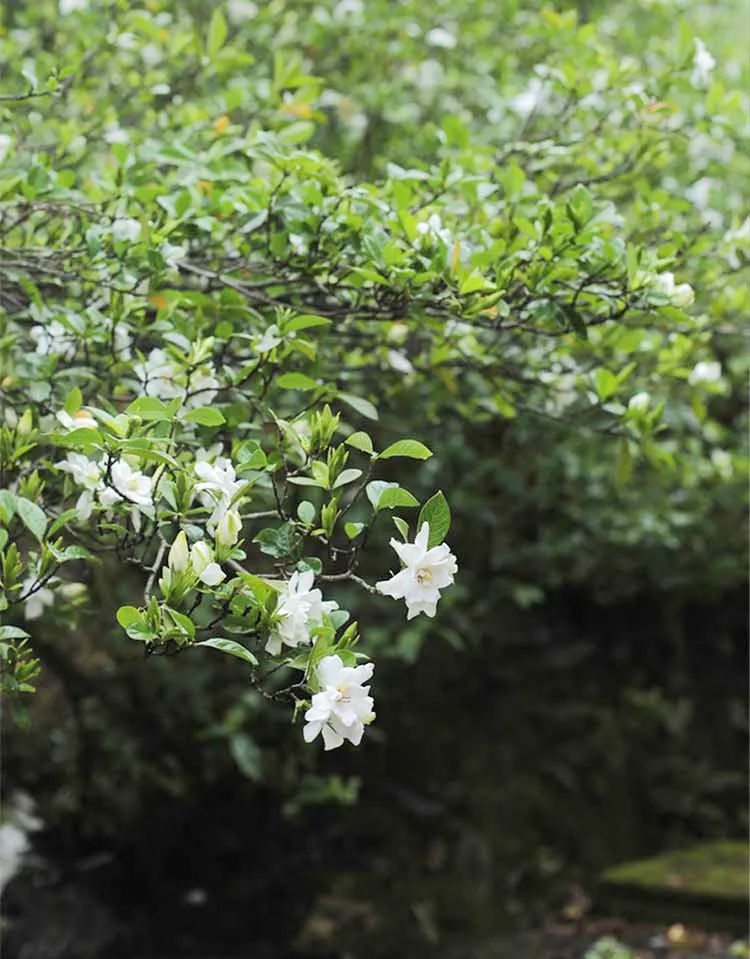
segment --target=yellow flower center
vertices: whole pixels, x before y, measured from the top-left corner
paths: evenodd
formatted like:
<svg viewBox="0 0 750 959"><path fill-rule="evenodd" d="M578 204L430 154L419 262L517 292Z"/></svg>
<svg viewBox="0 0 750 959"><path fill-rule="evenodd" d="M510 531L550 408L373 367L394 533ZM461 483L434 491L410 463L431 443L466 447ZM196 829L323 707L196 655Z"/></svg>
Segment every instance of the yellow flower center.
<svg viewBox="0 0 750 959"><path fill-rule="evenodd" d="M417 580L420 585L423 585L431 582L433 578L433 574L429 569L425 568L421 568L417 570L416 577Z"/></svg>

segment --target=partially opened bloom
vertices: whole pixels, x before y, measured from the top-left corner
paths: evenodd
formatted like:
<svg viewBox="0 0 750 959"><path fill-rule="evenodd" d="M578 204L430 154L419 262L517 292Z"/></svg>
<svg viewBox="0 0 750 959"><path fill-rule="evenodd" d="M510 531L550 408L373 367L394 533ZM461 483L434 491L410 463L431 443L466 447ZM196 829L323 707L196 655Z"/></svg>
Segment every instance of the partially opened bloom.
<svg viewBox="0 0 750 959"><path fill-rule="evenodd" d="M90 516L93 508L95 492L102 488L103 466L102 462L96 462L89 459L84 454L69 452L65 460L57 464L57 468L70 474L74 483L84 488L76 504L77 517L81 521L86 521Z"/></svg>
<svg viewBox="0 0 750 959"><path fill-rule="evenodd" d="M353 667L345 666L341 658L335 654L323 658L318 665L316 672L321 691L313 695L311 706L305 714L306 723L303 730L303 736L306 742L311 742L322 732L325 751L340 747L346 739L356 746L361 742L365 726L374 721L373 698L369 695L370 687L363 684L371 679L375 666L371 663Z"/></svg>
<svg viewBox="0 0 750 959"><path fill-rule="evenodd" d="M218 523L215 535L216 541L219 545L227 547L235 545L237 543L242 527L242 521L239 513L235 510L228 510Z"/></svg>
<svg viewBox="0 0 750 959"><path fill-rule="evenodd" d="M275 611L276 620L265 647L271 655L280 655L283 644L293 648L302 645L307 645L311 642L310 627L321 623L324 614L338 608L336 601L324 601L320 589L313 588L314 573L309 570L304 572L294 572L284 587Z"/></svg>
<svg viewBox="0 0 750 959"><path fill-rule="evenodd" d="M407 620L421 613L434 617L441 590L452 584L457 570L456 558L445 543L428 549L429 524L424 522L414 543L404 543L392 538L390 544L404 564L404 568L390 579L376 583L378 591L395 599L404 599L407 607Z"/></svg>
<svg viewBox="0 0 750 959"><path fill-rule="evenodd" d="M24 603L24 616L26 620L31 620L40 618L47 607L51 607L55 602L55 594L52 590L44 586L34 587L38 579L33 574L22 583L22 594L27 594ZM30 589L34 591L29 593Z"/></svg>
<svg viewBox="0 0 750 959"><path fill-rule="evenodd" d="M196 489L203 494L202 499L204 505L214 507L213 512L208 521L209 527L215 527L230 508L235 497L245 484L242 480L237 480L235 470L231 462L223 457L218 457L213 464L203 461L197 462L194 469L196 474L201 481L196 485Z"/></svg>
<svg viewBox="0 0 750 959"><path fill-rule="evenodd" d="M190 565L193 571L200 581L210 587L215 586L222 582L226 575L219 564L215 562L212 549L204 540L195 543L190 550Z"/></svg>

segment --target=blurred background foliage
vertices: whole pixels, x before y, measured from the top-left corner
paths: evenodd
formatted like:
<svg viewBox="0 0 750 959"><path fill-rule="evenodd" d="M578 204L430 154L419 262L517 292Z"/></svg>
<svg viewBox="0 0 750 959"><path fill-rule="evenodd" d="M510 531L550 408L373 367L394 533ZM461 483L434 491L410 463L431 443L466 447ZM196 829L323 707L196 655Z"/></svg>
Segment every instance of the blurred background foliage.
<svg viewBox="0 0 750 959"><path fill-rule="evenodd" d="M436 229L470 227L481 218L452 200L451 170L470 178L492 169L505 190L504 216L533 224L544 204L584 182L626 241L648 246L697 292L691 316L666 308L664 322L613 323L547 340L520 333L493 346L471 333L455 352L397 319L360 349L330 337L319 362L348 365L347 388L377 400L383 441L411 429L436 451L417 493L450 490L460 576L439 620L402 624L398 610L373 602L368 642L378 665L378 720L366 748L323 758L301 745L286 716L246 687L231 663L147 661L125 641L110 612L142 585L102 570L90 583L89 602L64 642L52 617L34 643L45 669L37 696L5 719L5 791L28 791L45 826L35 840L57 880L109 919L80 937L78 955L114 955L119 942L127 955L231 955L238 942L269 955L453 955L504 928L532 926L608 864L703 838L745 835L746 368L747 258L736 235L747 212L747 30L745 5L669 0L563 3L504 0L389 0L184 2L30 4L7 0L1 14L2 91L12 93L59 71L67 94L50 127L40 101L0 106L2 128L45 147L95 178L111 152L181 131L272 130L287 146L303 143L334 160L346 184L388 178L426 205L445 200ZM663 408L657 428L625 418L630 397L644 391ZM718 64L705 89L691 81L695 34L707 44ZM14 892L22 916L40 916L50 880ZM721 363L721 375L704 382L694 371L698 362ZM392 477L410 486L408 467Z"/></svg>

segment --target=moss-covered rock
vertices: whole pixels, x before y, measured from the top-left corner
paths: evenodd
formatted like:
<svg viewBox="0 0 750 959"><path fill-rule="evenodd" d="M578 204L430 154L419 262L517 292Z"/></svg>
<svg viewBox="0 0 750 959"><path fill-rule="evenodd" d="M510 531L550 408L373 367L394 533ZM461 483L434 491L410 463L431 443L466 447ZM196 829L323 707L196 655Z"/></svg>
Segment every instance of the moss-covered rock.
<svg viewBox="0 0 750 959"><path fill-rule="evenodd" d="M638 918L664 916L745 931L748 911L748 846L743 842L735 841L706 842L685 850L671 852L647 859L620 864L602 873L598 899L601 903L624 912L637 914Z"/></svg>

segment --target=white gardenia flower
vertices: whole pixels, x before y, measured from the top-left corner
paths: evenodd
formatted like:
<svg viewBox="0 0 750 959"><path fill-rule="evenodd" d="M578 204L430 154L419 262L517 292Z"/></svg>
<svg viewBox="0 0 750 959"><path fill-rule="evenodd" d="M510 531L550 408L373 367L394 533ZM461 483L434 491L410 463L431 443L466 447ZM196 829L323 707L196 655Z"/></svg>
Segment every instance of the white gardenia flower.
<svg viewBox="0 0 750 959"><path fill-rule="evenodd" d="M408 621L423 612L429 617L434 617L441 590L452 584L458 568L456 558L445 543L428 549L429 524L424 522L414 543L404 543L392 538L389 543L404 564L404 568L389 580L377 582L376 587L379 592L395 599L405 599Z"/></svg>
<svg viewBox="0 0 750 959"><path fill-rule="evenodd" d="M309 645L311 641L310 627L321 623L323 615L338 608L336 601L324 601L320 589L313 588L314 574L310 569L304 572L294 572L284 587L278 602L275 613L277 619L266 643L265 649L272 655L280 655L283 644L293 648L301 645Z"/></svg>
<svg viewBox="0 0 750 959"><path fill-rule="evenodd" d="M691 76L691 81L693 85L699 88L704 88L709 84L712 72L716 65L716 61L704 43L700 38L695 38L695 51L693 61L693 70Z"/></svg>
<svg viewBox="0 0 750 959"><path fill-rule="evenodd" d="M215 536L217 543L223 546L234 546L238 540L242 527L242 521L239 513L235 510L228 510L222 517L217 526Z"/></svg>
<svg viewBox="0 0 750 959"><path fill-rule="evenodd" d="M631 410L643 411L647 409L650 404L651 398L649 392L643 391L633 395L628 402L628 409Z"/></svg>
<svg viewBox="0 0 750 959"><path fill-rule="evenodd" d="M100 485L102 474L102 464L89 459L84 454L69 452L65 460L57 464L57 468L70 474L76 484L91 490L97 489Z"/></svg>
<svg viewBox="0 0 750 959"><path fill-rule="evenodd" d="M191 372L185 391L185 404L186 408L204 406L211 404L217 393L221 384L214 374L214 367L210 364L204 364Z"/></svg>
<svg viewBox="0 0 750 959"><path fill-rule="evenodd" d="M88 6L88 0L59 0L59 3L58 7L60 15L65 16L77 11L85 10Z"/></svg>
<svg viewBox="0 0 750 959"><path fill-rule="evenodd" d="M391 368L398 372L408 375L414 372L414 367L406 355L398 350L389 349L387 355L388 361Z"/></svg>
<svg viewBox="0 0 750 959"><path fill-rule="evenodd" d="M437 214L431 214L428 219L417 224L417 231L427 242L437 240L441 240L445 245L450 245L451 241L451 235L450 231L443 227L441 217Z"/></svg>
<svg viewBox="0 0 750 959"><path fill-rule="evenodd" d="M46 608L54 605L55 599L54 591L44 586L36 589L24 600L24 615L27 621L40 618L43 614ZM38 578L32 574L22 584L22 591L21 595L24 596L29 590L33 589Z"/></svg>
<svg viewBox="0 0 750 959"><path fill-rule="evenodd" d="M190 566L201 582L210 587L217 585L225 579L225 574L218 563L213 561L213 552L211 548L204 540L195 543L190 550Z"/></svg>
<svg viewBox="0 0 750 959"><path fill-rule="evenodd" d="M111 229L112 239L117 242L125 242L136 243L139 239L141 235L141 225L139 221L133 218L118 218L113 223Z"/></svg>
<svg viewBox="0 0 750 959"><path fill-rule="evenodd" d="M146 361L135 365L134 372L143 385L145 395L168 401L180 395L180 391L173 382L174 370L174 364L166 352L160 349L152 349Z"/></svg>
<svg viewBox="0 0 750 959"><path fill-rule="evenodd" d="M160 246L159 251L161 255L169 267L173 269L177 269L179 262L187 255L187 246L181 245L175 245L165 242Z"/></svg>
<svg viewBox="0 0 750 959"><path fill-rule="evenodd" d="M64 409L56 412L56 418L66 429L70 430L82 428L97 429L98 425L93 416L85 409L81 408L72 414L67 413Z"/></svg>
<svg viewBox="0 0 750 959"><path fill-rule="evenodd" d="M215 507L208 521L209 526L214 527L219 523L224 514L230 507L234 498L245 484L243 480L237 480L235 470L231 462L227 458L219 457L211 464L204 461L195 463L194 471L201 481L195 486L198 491L205 494L202 498L203 505Z"/></svg>
<svg viewBox="0 0 750 959"><path fill-rule="evenodd" d="M115 123L107 127L104 132L104 138L106 142L111 144L122 143L127 143L129 140L128 132Z"/></svg>
<svg viewBox="0 0 750 959"><path fill-rule="evenodd" d="M346 739L356 746L361 742L365 726L374 720L373 699L369 694L369 686L364 685L372 676L375 666L371 663L353 667L345 666L339 655L331 655L322 659L315 672L322 690L312 696L312 705L305 714L306 725L303 730L303 736L306 742L311 742L322 732L325 751L340 747Z"/></svg>
<svg viewBox="0 0 750 959"><path fill-rule="evenodd" d="M668 297L672 305L680 309L684 309L692 305L695 299L695 294L693 289L688 283L676 284L673 272L664 272L656 276L654 280L654 285L657 291Z"/></svg>
<svg viewBox="0 0 750 959"><path fill-rule="evenodd" d="M269 352L282 342L279 329L276 324L270 324L259 338L258 337L254 343L255 348L260 354Z"/></svg>
<svg viewBox="0 0 750 959"><path fill-rule="evenodd" d="M75 337L68 328L57 320L51 320L31 328L30 336L36 343L36 354L47 355L53 354L61 356L65 359L72 359L76 351Z"/></svg>
<svg viewBox="0 0 750 959"><path fill-rule="evenodd" d="M454 34L447 30L441 27L436 27L427 32L425 39L429 45L446 49L453 49L456 45L456 38Z"/></svg>
<svg viewBox="0 0 750 959"><path fill-rule="evenodd" d="M145 394L166 401L179 397L185 398L186 408L208 405L212 402L220 385L211 364L205 364L192 371L185 387L175 381L181 374L178 366L164 350L156 348L151 351L146 361L135 365L134 372L143 385Z"/></svg>
<svg viewBox="0 0 750 959"><path fill-rule="evenodd" d="M109 506L123 498L134 504L141 506L150 505L152 501L152 479L139 470L134 470L125 460L121 459L112 465L110 472L112 486L101 491L100 499L105 506Z"/></svg>
<svg viewBox="0 0 750 959"><path fill-rule="evenodd" d="M509 102L511 109L522 117L527 117L537 109L541 103L544 92L544 81L537 76L533 76L530 81L526 89L514 96Z"/></svg>
<svg viewBox="0 0 750 959"><path fill-rule="evenodd" d="M722 374L722 368L720 362L716 361L700 361L694 367L688 377L688 382L692 385L703 383L714 383L720 381Z"/></svg>
<svg viewBox="0 0 750 959"><path fill-rule="evenodd" d="M229 0L227 7L227 12L232 23L240 23L246 20L254 19L258 12L258 6L251 0Z"/></svg>

